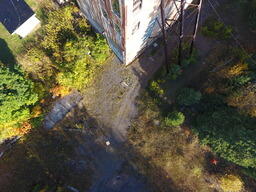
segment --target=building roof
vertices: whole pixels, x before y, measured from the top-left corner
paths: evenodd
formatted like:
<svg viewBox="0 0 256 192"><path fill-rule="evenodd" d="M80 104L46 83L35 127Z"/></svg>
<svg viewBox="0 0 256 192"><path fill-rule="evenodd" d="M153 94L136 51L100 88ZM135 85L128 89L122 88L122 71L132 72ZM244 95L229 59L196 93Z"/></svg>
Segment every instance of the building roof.
<svg viewBox="0 0 256 192"><path fill-rule="evenodd" d="M23 1L25 0L0 0L0 21L10 33L12 33L21 25L33 15L34 15L34 13L30 7Z"/></svg>

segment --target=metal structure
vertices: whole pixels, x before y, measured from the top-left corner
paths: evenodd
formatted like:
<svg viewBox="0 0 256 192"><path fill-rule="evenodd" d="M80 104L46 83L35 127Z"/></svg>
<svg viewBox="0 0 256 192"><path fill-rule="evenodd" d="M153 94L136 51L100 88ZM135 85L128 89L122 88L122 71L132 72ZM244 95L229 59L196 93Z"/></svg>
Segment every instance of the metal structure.
<svg viewBox="0 0 256 192"><path fill-rule="evenodd" d="M198 30L201 13L202 8L203 0L198 0L188 4L186 0L174 0L176 9L177 9L177 13L176 20L171 20L178 25L179 30L178 32L176 31L177 37L178 35L178 63L180 66L182 62L183 50L183 42L185 37L187 37L191 39L190 45L189 56L192 56L195 42ZM185 18L185 11L186 3L188 7L187 10L187 14ZM186 25L186 34L184 33L185 27ZM168 24L166 24L170 27L173 27ZM192 22L195 21L191 25L191 20ZM168 21L168 20L169 19L165 20ZM178 5L179 2L179 7Z"/></svg>
<svg viewBox="0 0 256 192"><path fill-rule="evenodd" d="M125 64L129 64L142 53L144 49L154 42L158 38L162 36L163 38L166 68L168 72L168 52L167 41L168 37L166 30L175 24L180 23L180 44L179 42L180 55L182 55L182 42L184 37L183 32L184 25L188 19L184 18L185 9L194 5L191 0L116 0L77 0L82 12L96 30L105 36L111 48L120 60ZM198 29L195 26L194 35ZM195 35L192 46L193 46L196 35ZM198 26L198 21L196 22Z"/></svg>

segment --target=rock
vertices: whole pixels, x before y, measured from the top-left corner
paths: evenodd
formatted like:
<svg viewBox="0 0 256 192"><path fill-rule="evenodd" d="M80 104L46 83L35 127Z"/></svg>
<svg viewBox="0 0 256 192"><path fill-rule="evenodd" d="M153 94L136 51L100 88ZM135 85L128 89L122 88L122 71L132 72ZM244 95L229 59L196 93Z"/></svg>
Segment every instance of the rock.
<svg viewBox="0 0 256 192"><path fill-rule="evenodd" d="M158 120L153 120L153 122L155 126L159 126L160 125L160 121Z"/></svg>

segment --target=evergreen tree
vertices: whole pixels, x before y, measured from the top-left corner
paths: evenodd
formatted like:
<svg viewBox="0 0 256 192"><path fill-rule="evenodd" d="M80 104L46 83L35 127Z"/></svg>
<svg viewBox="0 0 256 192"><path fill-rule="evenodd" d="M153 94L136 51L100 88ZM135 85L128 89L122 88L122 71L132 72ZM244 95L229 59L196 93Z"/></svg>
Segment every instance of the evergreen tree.
<svg viewBox="0 0 256 192"><path fill-rule="evenodd" d="M0 85L0 127L12 126L28 119L30 114L29 106L34 104L38 99L37 95L33 90L33 83L29 80L25 79L23 75L18 71L11 71L4 67L0 67L0 80L1 78Z"/></svg>

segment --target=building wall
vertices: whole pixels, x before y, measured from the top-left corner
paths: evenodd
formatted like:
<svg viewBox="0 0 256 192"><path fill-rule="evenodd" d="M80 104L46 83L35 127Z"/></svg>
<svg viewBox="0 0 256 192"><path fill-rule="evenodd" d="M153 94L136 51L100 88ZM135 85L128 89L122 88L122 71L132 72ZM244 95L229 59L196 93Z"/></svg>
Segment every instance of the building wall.
<svg viewBox="0 0 256 192"><path fill-rule="evenodd" d="M132 62L144 47L151 43L156 37L158 37L161 31L161 15L160 6L161 0L77 0L82 11L91 23L97 30L105 35L108 41L110 46L119 58L126 64L128 64ZM174 19L178 16L176 7L173 0L165 0L164 6L165 14L165 18ZM119 4L119 10L117 15L115 7ZM191 0L187 0L187 5L193 1ZM176 4L179 8L180 4L177 0Z"/></svg>
<svg viewBox="0 0 256 192"><path fill-rule="evenodd" d="M122 16L124 10L122 9L123 5L124 5L123 0L77 0L78 3L82 11L93 26L97 31L103 34L106 38L110 46L116 54L121 59L119 60L123 60L124 50L124 29L122 26L123 21L121 20L126 17ZM119 6L119 10L118 13L113 9L113 5L112 4L116 1L117 1Z"/></svg>
<svg viewBox="0 0 256 192"><path fill-rule="evenodd" d="M151 1L142 0L142 4L141 8L134 11L133 1L137 0L127 0L127 19L126 42L126 46L125 48L126 52L125 63L127 64L131 63L145 46L147 46L155 40L161 33L161 13L160 6L161 0L149 0ZM165 0L164 6L165 16L166 19L177 19L178 15L177 7L175 6L180 7L180 2L176 1L176 6L173 0ZM186 7L194 0L187 0ZM173 21L170 21L169 24L173 24Z"/></svg>

